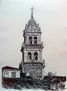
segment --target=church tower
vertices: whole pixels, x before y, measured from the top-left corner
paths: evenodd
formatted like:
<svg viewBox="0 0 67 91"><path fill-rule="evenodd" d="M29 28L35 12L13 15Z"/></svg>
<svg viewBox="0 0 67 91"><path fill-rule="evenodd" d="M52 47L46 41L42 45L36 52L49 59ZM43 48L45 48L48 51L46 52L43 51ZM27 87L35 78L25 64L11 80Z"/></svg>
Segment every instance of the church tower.
<svg viewBox="0 0 67 91"><path fill-rule="evenodd" d="M21 50L22 54L22 72L26 73L27 74L28 73L31 77L35 78L39 78L39 79L43 77L43 70L45 66L44 61L42 58L42 52L43 46L43 42L41 42L41 34L42 34L41 30L39 26L39 24L37 24L33 16L33 8L31 8L31 17L28 22L25 26L25 28L23 32L24 42L23 42Z"/></svg>

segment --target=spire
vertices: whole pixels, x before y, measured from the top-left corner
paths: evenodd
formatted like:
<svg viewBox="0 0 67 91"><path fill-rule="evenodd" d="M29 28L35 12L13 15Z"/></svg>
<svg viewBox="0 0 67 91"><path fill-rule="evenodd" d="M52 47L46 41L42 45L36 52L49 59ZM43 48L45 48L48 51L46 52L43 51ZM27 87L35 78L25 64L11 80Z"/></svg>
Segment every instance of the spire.
<svg viewBox="0 0 67 91"><path fill-rule="evenodd" d="M31 11L31 19L33 19L33 12L34 8L32 6Z"/></svg>

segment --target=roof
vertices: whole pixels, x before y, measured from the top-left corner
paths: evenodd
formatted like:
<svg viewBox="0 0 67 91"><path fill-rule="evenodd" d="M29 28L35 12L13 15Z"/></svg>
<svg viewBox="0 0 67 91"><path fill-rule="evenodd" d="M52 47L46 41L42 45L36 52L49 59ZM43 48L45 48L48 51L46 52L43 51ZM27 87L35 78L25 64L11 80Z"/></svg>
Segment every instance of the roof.
<svg viewBox="0 0 67 91"><path fill-rule="evenodd" d="M12 67L8 66L6 66L1 69L4 69L15 70L19 70L19 68Z"/></svg>
<svg viewBox="0 0 67 91"><path fill-rule="evenodd" d="M31 17L28 22L25 26L24 34L25 33L33 32L37 33L41 33L41 28L40 30L39 24L37 24L33 16L33 10L31 13Z"/></svg>
<svg viewBox="0 0 67 91"><path fill-rule="evenodd" d="M48 76L44 76L44 79L49 79L47 80L51 79L51 81L56 83L61 81L64 82L66 81L66 76L51 76L53 77Z"/></svg>

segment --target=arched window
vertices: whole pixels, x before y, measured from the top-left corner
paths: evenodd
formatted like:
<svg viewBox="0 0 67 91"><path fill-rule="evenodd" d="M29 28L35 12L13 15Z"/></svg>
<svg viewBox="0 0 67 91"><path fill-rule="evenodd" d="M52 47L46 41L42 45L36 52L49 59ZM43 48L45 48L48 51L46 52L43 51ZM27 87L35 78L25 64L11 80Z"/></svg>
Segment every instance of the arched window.
<svg viewBox="0 0 67 91"><path fill-rule="evenodd" d="M34 37L34 44L37 44L37 37Z"/></svg>
<svg viewBox="0 0 67 91"><path fill-rule="evenodd" d="M32 44L32 37L29 37L29 43Z"/></svg>
<svg viewBox="0 0 67 91"><path fill-rule="evenodd" d="M34 54L34 60L38 60L38 53L36 51Z"/></svg>
<svg viewBox="0 0 67 91"><path fill-rule="evenodd" d="M28 59L31 60L32 58L31 52L29 52L28 55Z"/></svg>

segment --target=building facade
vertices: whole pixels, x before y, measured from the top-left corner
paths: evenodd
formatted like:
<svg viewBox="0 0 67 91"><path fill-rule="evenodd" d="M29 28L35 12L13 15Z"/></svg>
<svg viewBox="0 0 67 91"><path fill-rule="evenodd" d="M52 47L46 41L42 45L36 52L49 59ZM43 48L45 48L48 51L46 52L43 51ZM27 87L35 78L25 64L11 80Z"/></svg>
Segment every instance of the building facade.
<svg viewBox="0 0 67 91"><path fill-rule="evenodd" d="M6 66L2 68L2 77L5 78L20 78L20 70L17 68L12 67L8 66Z"/></svg>
<svg viewBox="0 0 67 91"><path fill-rule="evenodd" d="M17 83L18 85L18 81L20 80L20 69L18 68L7 66L6 66L2 68L2 87L8 88L12 88L16 86ZM18 87L18 86L17 85L17 87Z"/></svg>
<svg viewBox="0 0 67 91"><path fill-rule="evenodd" d="M31 77L35 78L39 78L39 79L43 77L43 70L45 66L44 61L42 58L42 52L43 46L43 42L41 42L41 34L42 34L41 30L39 26L39 24L37 24L33 16L33 7L31 10L31 17L28 22L25 26L25 28L23 32L24 42L23 42L21 50L22 54L22 72L29 74Z"/></svg>

